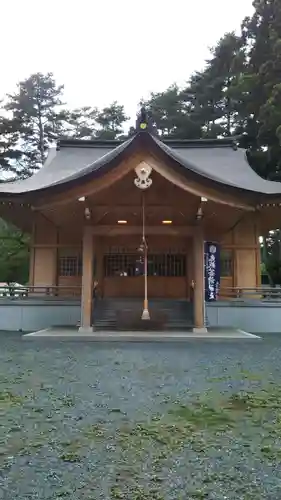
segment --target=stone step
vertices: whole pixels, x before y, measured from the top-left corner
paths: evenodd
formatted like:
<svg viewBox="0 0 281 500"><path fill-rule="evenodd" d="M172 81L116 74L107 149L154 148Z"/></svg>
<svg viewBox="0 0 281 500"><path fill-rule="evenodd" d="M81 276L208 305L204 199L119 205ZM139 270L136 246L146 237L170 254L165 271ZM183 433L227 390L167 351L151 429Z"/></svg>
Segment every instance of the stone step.
<svg viewBox="0 0 281 500"><path fill-rule="evenodd" d="M141 315L143 307L143 301L139 299L129 298L119 298L115 299L101 299L97 302L93 317L96 330L117 330L117 311L129 311L127 312ZM153 299L149 301L150 312L151 310L162 312L167 317L162 329L169 330L181 330L185 331L191 329L193 325L193 306L185 300L165 299Z"/></svg>

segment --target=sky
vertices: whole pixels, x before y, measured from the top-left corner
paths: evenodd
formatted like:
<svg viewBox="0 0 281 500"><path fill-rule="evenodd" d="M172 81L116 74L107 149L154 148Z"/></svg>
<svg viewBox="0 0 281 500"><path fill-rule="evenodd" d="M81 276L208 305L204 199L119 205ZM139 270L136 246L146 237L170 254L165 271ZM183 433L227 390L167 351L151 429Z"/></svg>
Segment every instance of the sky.
<svg viewBox="0 0 281 500"><path fill-rule="evenodd" d="M65 85L65 100L70 108L86 105L102 107L116 100L125 106L126 113L134 119L137 111L140 99L148 97L151 91L162 91L175 81L180 85L186 81L193 71L202 69L209 54L209 47L214 46L218 40L225 32L239 30L242 19L252 13L252 0L156 0L71 0L49 0L45 2L38 0L1 0L1 28L0 32L1 54L0 99L5 93L14 91L17 82L35 72L53 72L57 83Z"/></svg>

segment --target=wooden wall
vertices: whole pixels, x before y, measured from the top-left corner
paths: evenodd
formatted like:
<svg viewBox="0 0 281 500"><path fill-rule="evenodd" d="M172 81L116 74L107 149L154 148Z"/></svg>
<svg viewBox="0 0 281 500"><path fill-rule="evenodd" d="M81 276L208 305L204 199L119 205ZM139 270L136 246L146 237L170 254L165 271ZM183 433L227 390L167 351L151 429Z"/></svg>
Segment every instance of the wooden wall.
<svg viewBox="0 0 281 500"><path fill-rule="evenodd" d="M232 287L239 287L254 288L261 285L260 258L259 233L258 227L252 214L244 218L237 224L233 230L223 235L221 242L222 248L233 252L233 275L230 277L222 278L221 288Z"/></svg>
<svg viewBox="0 0 281 500"><path fill-rule="evenodd" d="M60 256L68 256L81 255L82 245L82 228L75 228L67 233L59 230L48 220L38 217L34 226L33 239L34 243L31 252L30 275L30 285L45 286L57 285L64 286L81 286L81 276L68 276L64 277L58 275L58 261ZM230 231L222 235L220 239L221 248L232 252L233 258L233 275L228 277L222 277L221 284L222 289L234 287L255 287L260 285L260 254L258 238L259 234L257 225L251 216L243 219ZM168 253L170 251L185 251L187 258L187 274L185 278L164 278L156 277L150 280L149 286L151 295L189 297L190 287L193 276L193 263L192 238L178 237L149 236L149 246L152 252L156 250ZM95 253L97 260L96 276L105 295L119 295L123 293L135 295L142 294L143 282L137 278L103 278L103 254L109 251L109 247L116 247L136 249L140 243L140 236L120 236L118 237L95 237L94 244Z"/></svg>
<svg viewBox="0 0 281 500"><path fill-rule="evenodd" d="M189 278L188 265L187 266L187 275L184 277L170 277L150 276L148 279L148 293L150 297L169 298L185 298L189 296L189 282L193 278ZM105 277L103 283L103 296L112 297L122 296L127 297L143 297L144 289L143 277L117 277ZM151 253L181 253L186 254L188 264L192 249L191 240L183 237L173 237L169 238L162 236L148 236L148 242L149 248ZM105 239L103 245L103 252L105 253L122 251L135 252L141 243L141 238L138 236L131 236L121 237L117 237Z"/></svg>
<svg viewBox="0 0 281 500"><path fill-rule="evenodd" d="M57 230L53 224L44 218L38 215L37 219L34 224L32 240L33 240L33 246L31 250L30 275L29 277L30 285L41 287L49 286L57 284L57 240L58 234Z"/></svg>
<svg viewBox="0 0 281 500"><path fill-rule="evenodd" d="M153 276L148 278L148 296L151 298L185 298L188 296L187 281L185 277L158 277ZM104 278L104 282L103 293L105 297L143 297L144 293L144 280L142 275L138 277L118 277Z"/></svg>

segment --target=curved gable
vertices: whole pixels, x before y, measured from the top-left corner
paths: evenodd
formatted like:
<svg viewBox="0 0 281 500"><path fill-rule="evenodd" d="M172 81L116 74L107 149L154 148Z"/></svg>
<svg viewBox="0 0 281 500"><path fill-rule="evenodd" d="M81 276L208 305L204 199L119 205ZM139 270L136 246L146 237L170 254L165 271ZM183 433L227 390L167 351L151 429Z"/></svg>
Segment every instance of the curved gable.
<svg viewBox="0 0 281 500"><path fill-rule="evenodd" d="M28 179L0 184L0 196L32 195L44 191L62 190L79 183L87 182L91 178L99 177L136 152L151 153L159 156L172 167L178 169L186 176L191 176L197 180L206 183L210 183L219 190L228 189L237 194L252 195L256 199L257 195L274 196L281 195L281 183L277 182L264 180L255 173L247 162L245 151L240 149L236 150L231 140L163 141L147 132L140 132L124 142L114 141L97 141L69 140L61 141L58 148L50 150L48 158L42 169Z"/></svg>

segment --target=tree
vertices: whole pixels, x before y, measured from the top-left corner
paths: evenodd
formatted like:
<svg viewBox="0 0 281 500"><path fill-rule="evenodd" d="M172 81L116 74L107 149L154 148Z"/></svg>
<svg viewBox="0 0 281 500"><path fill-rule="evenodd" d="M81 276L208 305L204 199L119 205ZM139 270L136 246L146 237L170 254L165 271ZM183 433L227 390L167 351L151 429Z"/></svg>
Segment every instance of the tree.
<svg viewBox="0 0 281 500"><path fill-rule="evenodd" d="M190 115L190 109L184 98L182 91L177 85L173 84L166 91L155 93L151 93L150 98L142 103L150 112L157 127L160 136L165 137L179 138L180 139L197 138L201 136L201 130L200 125L193 121Z"/></svg>
<svg viewBox="0 0 281 500"><path fill-rule="evenodd" d="M65 127L64 134L68 136L77 139L92 139L96 136L97 130L97 123L98 109L88 106L83 107L75 109L66 113L65 120Z"/></svg>
<svg viewBox="0 0 281 500"><path fill-rule="evenodd" d="M51 72L45 75L41 73L36 73L18 84L18 89L17 93L7 96L7 101L5 104L5 110L11 114L11 121L20 125L15 134L15 138L19 140L19 145L22 151L22 161L18 166L18 173L25 176L30 174L42 166L46 156L46 152L49 146L62 132L65 121L66 115L62 108L62 99L63 86L57 86Z"/></svg>
<svg viewBox="0 0 281 500"><path fill-rule="evenodd" d="M17 166L22 156L22 153L19 147L19 133L20 125L17 120L12 120L4 116L0 116L0 171L7 173L7 172L13 175L17 175Z"/></svg>
<svg viewBox="0 0 281 500"><path fill-rule="evenodd" d="M96 121L98 128L95 134L95 137L101 139L117 139L123 132L123 125L128 119L125 113L124 106L119 104L115 100L112 104L98 112L96 117Z"/></svg>
<svg viewBox="0 0 281 500"><path fill-rule="evenodd" d="M232 87L240 76L244 69L245 57L241 38L234 33L226 33L219 41L215 47L211 49L211 57L207 62L205 70L191 79L191 84L190 89L193 90L194 100L194 112L200 122L204 124L203 129L203 136L207 137L230 136L234 133L237 126L237 111L239 107L239 100L232 91ZM202 115L201 121L200 114Z"/></svg>
<svg viewBox="0 0 281 500"><path fill-rule="evenodd" d="M25 285L28 281L29 269L29 238L23 233L12 226L6 223L0 218L0 281L9 283L12 282L17 282Z"/></svg>
<svg viewBox="0 0 281 500"><path fill-rule="evenodd" d="M240 114L242 125L240 131L243 135L241 145L249 149L251 164L261 176L270 179L280 179L281 159L280 139L281 109L281 87L280 83L281 65L281 5L279 0L254 0L253 5L255 9L253 16L245 19L242 26L242 36L245 48L247 63L244 72L234 90L240 94L241 103Z"/></svg>
<svg viewBox="0 0 281 500"><path fill-rule="evenodd" d="M213 138L220 136L228 136L234 133L237 123L238 111L237 113L238 104L232 90L232 85L240 76L245 63L245 57L241 38L233 33L227 33L211 51L211 57L206 63L204 71L194 73L183 90L176 85L172 85L165 91L161 93L152 93L145 105L151 110L159 131L162 136L191 139L204 137Z"/></svg>
<svg viewBox="0 0 281 500"><path fill-rule="evenodd" d="M123 132L123 124L129 118L125 115L124 106L120 105L115 101L113 104L100 110L95 107L86 106L81 108L77 108L65 114L64 134L75 139L93 139L97 138L102 139L118 139Z"/></svg>
<svg viewBox="0 0 281 500"><path fill-rule="evenodd" d="M189 113L193 120L197 125L199 132L199 137L214 138L221 134L221 126L216 124L218 116L214 106L214 97L210 91L211 86L210 83L210 76L207 70L203 71L194 73L190 78L187 87L182 92L182 97L185 103L185 106L189 109Z"/></svg>

